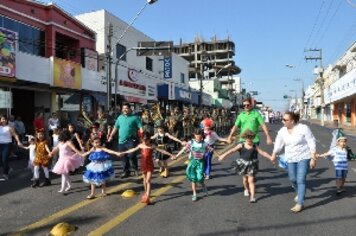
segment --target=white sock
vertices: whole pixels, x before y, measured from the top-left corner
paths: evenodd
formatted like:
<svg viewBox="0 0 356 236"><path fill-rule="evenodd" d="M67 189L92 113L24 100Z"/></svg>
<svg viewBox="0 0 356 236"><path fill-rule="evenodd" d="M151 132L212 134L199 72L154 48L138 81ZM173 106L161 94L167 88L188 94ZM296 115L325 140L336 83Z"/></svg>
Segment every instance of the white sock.
<svg viewBox="0 0 356 236"><path fill-rule="evenodd" d="M48 167L42 167L45 175L45 178L49 179L49 171Z"/></svg>
<svg viewBox="0 0 356 236"><path fill-rule="evenodd" d="M37 166L34 166L33 178L35 179L39 179L39 168L41 167Z"/></svg>

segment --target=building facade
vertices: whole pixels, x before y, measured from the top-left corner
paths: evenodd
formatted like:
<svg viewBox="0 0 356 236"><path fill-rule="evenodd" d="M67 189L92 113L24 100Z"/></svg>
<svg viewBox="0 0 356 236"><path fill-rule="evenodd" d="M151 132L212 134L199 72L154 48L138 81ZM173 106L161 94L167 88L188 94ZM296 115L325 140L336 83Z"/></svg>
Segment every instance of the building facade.
<svg viewBox="0 0 356 236"><path fill-rule="evenodd" d="M5 97L7 102L0 102L0 112L22 117L26 125L30 127L36 113L41 112L47 116L54 111L62 111L65 119L74 118L78 113L82 105L83 86L97 77L97 63L95 47L96 35L93 31L54 4L44 4L34 1L10 0L1 0L0 5L1 60L0 77L0 96ZM88 109L93 109L93 99L90 95L86 100ZM66 101L77 94L78 100ZM91 56L87 56L90 52Z"/></svg>
<svg viewBox="0 0 356 236"><path fill-rule="evenodd" d="M225 107L231 107L231 104L224 100L233 100L235 94L234 81L233 76L240 73L241 69L235 65L233 58L235 55L235 43L229 39L219 40L216 37L210 41L206 41L200 38L196 38L193 43L184 43L180 42L180 44L174 46L174 52L186 59L189 63L189 78L191 87L201 92L201 94L206 93L210 94L215 100L212 105L224 104ZM210 86L214 88L213 91L209 90ZM212 79L217 79L217 81L208 81ZM201 103L203 100L202 96Z"/></svg>

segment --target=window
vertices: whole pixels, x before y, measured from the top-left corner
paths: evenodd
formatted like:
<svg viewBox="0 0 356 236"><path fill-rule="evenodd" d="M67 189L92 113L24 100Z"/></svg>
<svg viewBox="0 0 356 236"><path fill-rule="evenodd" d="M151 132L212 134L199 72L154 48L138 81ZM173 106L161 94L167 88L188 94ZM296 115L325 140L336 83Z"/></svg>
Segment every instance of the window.
<svg viewBox="0 0 356 236"><path fill-rule="evenodd" d="M45 54L45 32L38 29L31 26L26 25L17 21L13 20L9 18L0 16L0 27L2 27L18 33L18 45L19 51L39 56L44 56Z"/></svg>
<svg viewBox="0 0 356 236"><path fill-rule="evenodd" d="M146 70L153 71L153 60L151 58L147 57L146 58Z"/></svg>
<svg viewBox="0 0 356 236"><path fill-rule="evenodd" d="M184 84L185 82L185 74L184 73L180 73L180 83Z"/></svg>
<svg viewBox="0 0 356 236"><path fill-rule="evenodd" d="M120 57L121 56L122 56L121 60L124 61L126 61L126 47L120 44L116 44L116 58L119 59Z"/></svg>

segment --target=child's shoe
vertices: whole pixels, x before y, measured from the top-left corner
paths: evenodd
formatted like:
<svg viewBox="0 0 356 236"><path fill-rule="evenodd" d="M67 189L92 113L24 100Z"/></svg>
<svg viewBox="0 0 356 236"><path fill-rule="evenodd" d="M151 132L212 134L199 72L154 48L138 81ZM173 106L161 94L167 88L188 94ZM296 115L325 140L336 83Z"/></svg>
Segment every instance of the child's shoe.
<svg viewBox="0 0 356 236"><path fill-rule="evenodd" d="M244 196L247 197L249 196L249 191L248 190L244 190Z"/></svg>
<svg viewBox="0 0 356 236"><path fill-rule="evenodd" d="M39 186L40 184L39 183L39 179L34 179L32 184L31 187L34 188Z"/></svg>
<svg viewBox="0 0 356 236"><path fill-rule="evenodd" d="M167 178L169 174L168 170L166 167L163 172L162 172L160 176L164 177L162 178Z"/></svg>
<svg viewBox="0 0 356 236"><path fill-rule="evenodd" d="M249 201L251 203L256 203L256 198L252 197L251 197Z"/></svg>
<svg viewBox="0 0 356 236"><path fill-rule="evenodd" d="M192 200L193 202L197 201L197 195L192 195Z"/></svg>
<svg viewBox="0 0 356 236"><path fill-rule="evenodd" d="M43 182L41 186L43 187L44 186L50 186L51 184L50 179L46 178L44 182Z"/></svg>

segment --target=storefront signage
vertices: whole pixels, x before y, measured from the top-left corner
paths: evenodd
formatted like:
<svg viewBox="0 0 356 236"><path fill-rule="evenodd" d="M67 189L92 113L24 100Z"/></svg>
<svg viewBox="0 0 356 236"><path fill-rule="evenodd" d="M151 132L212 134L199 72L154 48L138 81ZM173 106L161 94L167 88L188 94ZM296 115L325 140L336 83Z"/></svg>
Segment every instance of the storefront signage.
<svg viewBox="0 0 356 236"><path fill-rule="evenodd" d="M15 77L16 75L16 43L17 33L4 28L0 28L0 76L9 77Z"/></svg>
<svg viewBox="0 0 356 236"><path fill-rule="evenodd" d="M164 69L163 74L164 72L164 77L165 79L172 78L172 57L164 57L163 61L164 65Z"/></svg>
<svg viewBox="0 0 356 236"><path fill-rule="evenodd" d="M89 70L96 71L98 70L98 53L96 51L85 48L83 48L84 63L84 67Z"/></svg>
<svg viewBox="0 0 356 236"><path fill-rule="evenodd" d="M74 89L81 89L81 65L76 63L72 61L62 60L63 59L54 58L53 63L53 86Z"/></svg>

